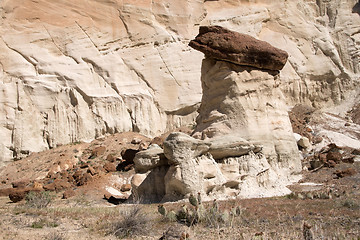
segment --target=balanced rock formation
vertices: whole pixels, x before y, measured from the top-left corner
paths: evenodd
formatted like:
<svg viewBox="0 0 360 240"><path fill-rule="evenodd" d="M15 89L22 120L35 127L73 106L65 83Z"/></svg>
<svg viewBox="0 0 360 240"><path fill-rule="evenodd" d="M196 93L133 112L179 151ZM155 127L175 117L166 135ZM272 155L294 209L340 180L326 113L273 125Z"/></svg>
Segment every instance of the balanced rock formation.
<svg viewBox="0 0 360 240"><path fill-rule="evenodd" d="M286 187L293 181L298 180L301 169L300 157L296 141L294 137L284 98L280 90L280 78L278 72L265 69L279 70L285 64L287 56L286 52L281 67L279 63L258 64L259 59L251 57L255 54L239 48L239 64L259 66L263 69L234 64L227 61L218 60L218 55L214 56L205 51L207 58L203 59L201 80L203 95L197 119L197 124L193 133L194 138L182 133L171 133L164 142L164 154L167 159L167 165L162 166L162 174L154 177L157 162L153 163L153 170L148 172L133 194L148 200L149 196L156 195L156 199L163 201L179 200L192 194L200 193L204 199L214 198L241 197L260 197L286 194L290 192ZM244 39L252 39L244 35L239 35L223 28L216 27L212 28L202 27L200 31L200 38L211 29L216 32L214 39L211 38L212 34L206 37L206 41L197 40L206 46L200 50L217 45L216 50L222 54L221 59L231 59L235 53L229 51L229 45L234 46ZM258 57L274 55L274 48L270 44L258 41L254 41L253 49L260 49L264 53L259 53ZM158 182L164 183L156 189L156 193L149 192L149 188L140 186L154 185ZM223 50L221 43L225 41L225 45ZM159 188L163 196L159 195Z"/></svg>
<svg viewBox="0 0 360 240"><path fill-rule="evenodd" d="M360 17L358 13L358 0L325 0L311 1L299 0L277 1L259 0L247 2L230 0L208 1L192 0L182 1L162 0L150 1L80 0L74 5L73 0L51 1L12 0L0 2L0 137L0 166L8 164L10 160L24 157L30 154L72 142L89 141L107 134L126 131L136 131L149 136L155 136L171 129L193 123L201 98L200 73L203 54L189 47L188 43L197 34L199 25L219 25L264 40L289 53L288 62L281 71L282 81L280 87L289 104L305 103L318 108L332 106L357 95L360 69L359 53L360 49Z"/></svg>
<svg viewBox="0 0 360 240"><path fill-rule="evenodd" d="M219 26L202 26L199 31L199 35L194 40L190 41L189 46L204 53L206 57L232 62L241 65L251 66L262 69L275 70L281 70L284 66L287 60L288 56L287 52L277 48L264 41L258 40L248 35L235 32Z"/></svg>

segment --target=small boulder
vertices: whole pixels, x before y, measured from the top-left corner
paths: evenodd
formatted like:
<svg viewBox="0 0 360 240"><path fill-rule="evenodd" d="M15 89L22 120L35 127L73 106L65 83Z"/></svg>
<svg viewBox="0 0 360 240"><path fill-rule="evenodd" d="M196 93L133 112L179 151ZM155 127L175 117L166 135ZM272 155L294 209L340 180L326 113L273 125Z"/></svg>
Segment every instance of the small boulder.
<svg viewBox="0 0 360 240"><path fill-rule="evenodd" d="M61 198L66 199L70 198L76 195L76 192L72 189L67 189L65 192L64 190L63 197Z"/></svg>
<svg viewBox="0 0 360 240"><path fill-rule="evenodd" d="M342 178L348 176L352 176L356 174L358 172L354 171L356 170L352 168L348 168L343 170L338 170L333 174L336 174L338 178Z"/></svg>
<svg viewBox="0 0 360 240"><path fill-rule="evenodd" d="M142 151L138 152L135 156L134 160L135 168L136 172L144 173L156 167L162 166L167 164L167 160L164 154L163 149L158 146L158 145L154 144L149 147L149 149Z"/></svg>
<svg viewBox="0 0 360 240"><path fill-rule="evenodd" d="M13 188L23 188L27 187L30 183L30 181L28 180L20 180L22 181L13 182L11 183Z"/></svg>
<svg viewBox="0 0 360 240"><path fill-rule="evenodd" d="M106 147L104 146L101 146L94 148L92 151L90 158L98 157L99 156L104 154L106 150Z"/></svg>
<svg viewBox="0 0 360 240"><path fill-rule="evenodd" d="M122 191L120 192L126 192L131 190L131 184L124 184L122 185L120 190Z"/></svg>
<svg viewBox="0 0 360 240"><path fill-rule="evenodd" d="M24 199L27 193L28 192L24 189L19 189L12 191L9 195L10 200L15 203L20 201Z"/></svg>
<svg viewBox="0 0 360 240"><path fill-rule="evenodd" d="M115 164L111 162L108 162L104 164L103 168L108 172L116 172L116 166Z"/></svg>
<svg viewBox="0 0 360 240"><path fill-rule="evenodd" d="M334 162L338 163L342 161L342 154L340 152L336 151L331 151L327 153L326 158L328 161L331 160L336 161Z"/></svg>
<svg viewBox="0 0 360 240"><path fill-rule="evenodd" d="M163 144L165 157L167 158L170 165L176 165L180 164L183 160L197 157L207 152L210 148L211 143L207 143L202 140L195 139L188 135L184 133L178 132L172 132L166 139Z"/></svg>
<svg viewBox="0 0 360 240"><path fill-rule="evenodd" d="M297 142L298 146L303 147L301 148L307 149L311 148L311 144L308 138L306 137L301 137L299 141Z"/></svg>
<svg viewBox="0 0 360 240"><path fill-rule="evenodd" d="M114 162L116 159L116 157L112 154L108 154L106 158L106 160L110 162Z"/></svg>
<svg viewBox="0 0 360 240"><path fill-rule="evenodd" d="M93 177L96 173L96 170L91 166L89 166L87 172L91 174Z"/></svg>

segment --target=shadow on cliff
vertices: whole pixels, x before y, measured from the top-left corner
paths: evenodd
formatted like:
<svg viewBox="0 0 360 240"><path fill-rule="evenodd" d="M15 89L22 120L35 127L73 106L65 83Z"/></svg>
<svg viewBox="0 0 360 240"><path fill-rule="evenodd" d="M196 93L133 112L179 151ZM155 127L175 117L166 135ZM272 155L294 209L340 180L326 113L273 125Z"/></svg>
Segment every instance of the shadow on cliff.
<svg viewBox="0 0 360 240"><path fill-rule="evenodd" d="M355 4L352 10L352 13L358 13L356 14L360 15L360 0L359 2Z"/></svg>

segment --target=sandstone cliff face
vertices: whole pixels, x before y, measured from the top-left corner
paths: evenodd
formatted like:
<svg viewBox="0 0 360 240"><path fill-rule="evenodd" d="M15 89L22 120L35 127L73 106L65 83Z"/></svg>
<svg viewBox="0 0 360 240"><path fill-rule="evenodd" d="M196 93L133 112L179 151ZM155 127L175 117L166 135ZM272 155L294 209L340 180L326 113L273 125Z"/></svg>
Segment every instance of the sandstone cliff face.
<svg viewBox="0 0 360 240"><path fill-rule="evenodd" d="M55 1L46 0L32 1L13 0L0 2L1 25L0 32L0 135L2 140L0 144L0 166L12 158L19 158L33 151L40 151L60 144L78 141L87 141L104 134L132 130L149 135L155 135L175 126L188 124L194 121L201 98L200 73L202 54L188 47L188 43L197 33L200 25L220 25L235 31L252 35L288 52L290 58L281 73L280 87L289 106L299 102L310 103L317 107L329 106L356 95L360 71L360 16L355 7L356 0L283 1L271 3L267 1L238 1L232 0L210 1L191 0L183 1L157 0L132 1L128 0L91 1L79 0L74 4L71 0Z"/></svg>

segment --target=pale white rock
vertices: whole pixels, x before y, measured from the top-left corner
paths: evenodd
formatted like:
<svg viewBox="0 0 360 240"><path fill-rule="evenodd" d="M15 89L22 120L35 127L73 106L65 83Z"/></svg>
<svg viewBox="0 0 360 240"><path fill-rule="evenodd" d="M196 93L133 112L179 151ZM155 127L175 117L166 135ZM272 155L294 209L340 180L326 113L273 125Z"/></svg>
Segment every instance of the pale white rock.
<svg viewBox="0 0 360 240"><path fill-rule="evenodd" d="M165 195L166 191L166 182L164 181L165 177L169 171L169 166L161 166L152 169L144 174L135 174L131 181L132 188L131 199L135 202L149 203L158 202L162 201Z"/></svg>
<svg viewBox="0 0 360 240"><path fill-rule="evenodd" d="M294 137L297 143L301 138L302 136L301 135L297 133L293 133Z"/></svg>
<svg viewBox="0 0 360 240"><path fill-rule="evenodd" d="M220 136L208 139L204 142L209 142L210 144L209 152L215 160L226 158L225 157L241 156L247 154L252 151L257 152L261 151L262 147L251 144L246 140L241 137L234 134L232 135L228 135Z"/></svg>
<svg viewBox="0 0 360 240"><path fill-rule="evenodd" d="M211 199L217 192L218 188L222 186L225 182L225 178L222 173L218 165L213 158L209 155L203 155L198 157L189 159L187 161L183 161L178 165L171 165L164 179L166 189L166 193L162 201L170 201L179 200L189 196L192 192L194 194L199 192L205 197L202 199Z"/></svg>
<svg viewBox="0 0 360 240"><path fill-rule="evenodd" d="M310 149L312 145L311 144L308 138L306 137L301 137L299 141L297 141L297 144L301 147L308 150L309 149Z"/></svg>
<svg viewBox="0 0 360 240"><path fill-rule="evenodd" d="M178 165L188 161L207 152L209 149L210 144L200 140L195 139L184 133L180 132L174 132L169 135L166 139L163 144L165 157L168 159L169 164L174 165Z"/></svg>
<svg viewBox="0 0 360 240"><path fill-rule="evenodd" d="M268 72L241 66L222 61L217 61L209 59L203 60L202 73L203 96L196 127L194 132L194 136L202 139L211 138L218 136L229 136L234 135L243 138L251 144L260 145L264 146L262 150L269 162L279 162L297 172L301 171L301 164L299 159L297 145L294 138L286 107L284 96L280 90L281 80L278 75L272 75Z"/></svg>
<svg viewBox="0 0 360 240"><path fill-rule="evenodd" d="M155 144L152 144L147 150L141 151L137 153L136 154L133 161L134 161L136 173L137 172L143 173L160 166L167 165L168 161L165 157L164 153L162 148Z"/></svg>
<svg viewBox="0 0 360 240"><path fill-rule="evenodd" d="M37 1L12 0L0 2L0 135L2 140L0 144L0 165L13 158L21 158L31 152L44 150L62 144L79 141L89 141L104 134L135 130L152 137L175 127L194 123L201 98L200 73L202 54L188 47L188 42L197 34L199 25L215 24L265 40L289 53L289 60L281 73L281 89L288 104L305 103L318 107L328 107L351 99L358 94L360 67L360 15L352 10L357 0L311 1L300 0L276 1L257 0L253 1L238 1L230 0L210 1L194 0L180 1L160 0L154 1L78 0L75 5L70 0L56 1L45 0ZM222 117L214 112L213 117Z"/></svg>

